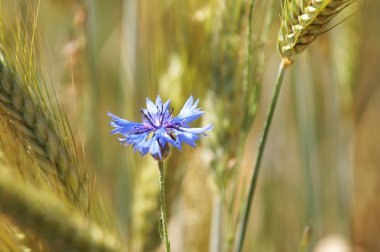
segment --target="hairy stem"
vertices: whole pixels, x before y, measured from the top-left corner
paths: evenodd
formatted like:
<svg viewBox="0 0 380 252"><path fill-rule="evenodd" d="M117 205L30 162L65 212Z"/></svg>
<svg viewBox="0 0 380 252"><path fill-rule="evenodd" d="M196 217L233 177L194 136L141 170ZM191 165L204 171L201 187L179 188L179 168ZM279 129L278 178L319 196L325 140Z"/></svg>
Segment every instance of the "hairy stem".
<svg viewBox="0 0 380 252"><path fill-rule="evenodd" d="M271 124L280 92L286 68L292 63L284 59L283 59L279 67L274 93L272 98L270 107L266 118L264 127L259 145L259 148L256 161L254 167L254 171L252 175L250 183L249 190L246 202L243 212L243 217L237 235L237 245L233 251L241 252L243 248L246 231L253 199L260 171L260 166L262 159L265 147L266 142Z"/></svg>
<svg viewBox="0 0 380 252"><path fill-rule="evenodd" d="M160 210L161 214L160 221L160 235L162 240L165 245L165 248L166 252L170 252L170 242L168 237L167 224L167 213L165 199L165 171L163 163L163 161L158 161L159 172L160 192Z"/></svg>

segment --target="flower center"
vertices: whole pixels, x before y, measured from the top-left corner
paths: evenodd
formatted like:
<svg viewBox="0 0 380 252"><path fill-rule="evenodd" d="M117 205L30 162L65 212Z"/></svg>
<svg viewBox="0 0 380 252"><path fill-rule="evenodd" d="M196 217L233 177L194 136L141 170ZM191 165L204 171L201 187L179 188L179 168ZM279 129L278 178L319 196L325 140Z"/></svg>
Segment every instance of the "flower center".
<svg viewBox="0 0 380 252"><path fill-rule="evenodd" d="M174 110L173 107L169 113L168 109L164 109L163 105L160 106L162 107L156 106L157 110L158 111L153 112L146 109L140 109L146 124L147 123L148 124L156 130L160 128L166 124L166 123L172 116Z"/></svg>

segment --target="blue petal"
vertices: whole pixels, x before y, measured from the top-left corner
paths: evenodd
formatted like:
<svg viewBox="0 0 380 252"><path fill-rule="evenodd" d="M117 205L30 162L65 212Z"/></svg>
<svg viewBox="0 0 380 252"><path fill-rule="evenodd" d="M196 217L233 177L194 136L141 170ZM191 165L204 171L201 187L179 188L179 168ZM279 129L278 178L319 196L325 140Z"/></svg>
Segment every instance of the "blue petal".
<svg viewBox="0 0 380 252"><path fill-rule="evenodd" d="M162 101L160 96L158 95L157 94L156 101L156 108L158 106L160 109L162 105Z"/></svg>
<svg viewBox="0 0 380 252"><path fill-rule="evenodd" d="M192 95L187 99L187 100L184 105L183 108L190 108L192 106L193 102L194 99Z"/></svg>
<svg viewBox="0 0 380 252"><path fill-rule="evenodd" d="M169 109L171 102L170 98L168 101L164 103L163 108L164 113L167 113L165 112L169 113Z"/></svg>
<svg viewBox="0 0 380 252"><path fill-rule="evenodd" d="M164 135L166 141L173 146L180 150L182 150L182 145L179 139L178 140L178 136L175 140L171 138L167 133L165 136Z"/></svg>
<svg viewBox="0 0 380 252"><path fill-rule="evenodd" d="M153 138L151 139L152 141L150 145L150 149L149 150L152 156L156 158L162 159L162 157L159 144L158 143L157 139Z"/></svg>
<svg viewBox="0 0 380 252"><path fill-rule="evenodd" d="M152 114L154 114L158 112L156 105L148 98L146 98L147 110Z"/></svg>
<svg viewBox="0 0 380 252"><path fill-rule="evenodd" d="M165 128L161 128L156 131L155 132L155 136L161 147L165 147L167 143L168 143L177 148L180 150L182 150L181 142L177 139L173 139L166 130Z"/></svg>
<svg viewBox="0 0 380 252"><path fill-rule="evenodd" d="M169 133L165 131L165 133L161 136L165 142L166 143L168 143L177 148L180 150L182 150L182 146L180 141L179 141L178 137L174 139L168 134Z"/></svg>
<svg viewBox="0 0 380 252"><path fill-rule="evenodd" d="M195 141L199 139L200 137L198 135L188 132L181 131L177 130L174 131L178 141L180 142L184 142L193 147L197 146L196 145Z"/></svg>
<svg viewBox="0 0 380 252"><path fill-rule="evenodd" d="M193 102L194 100L192 96L190 96L181 110L177 117L173 118L173 122L178 123L183 123L181 124L188 123L189 123L195 120L201 116L204 112L199 109L201 108L197 108L199 101L200 100L196 100L194 104Z"/></svg>
<svg viewBox="0 0 380 252"><path fill-rule="evenodd" d="M146 154L147 154L150 148L151 142L152 144L152 139L148 140L143 142L140 142L136 148L139 152L140 154L144 156Z"/></svg>
<svg viewBox="0 0 380 252"><path fill-rule="evenodd" d="M165 129L166 128L160 128L155 131L155 136L159 142L159 144L163 147L165 146L167 141L166 140L164 136L166 134Z"/></svg>
<svg viewBox="0 0 380 252"><path fill-rule="evenodd" d="M120 139L122 140L121 143L127 145L132 145L134 151L140 151L138 152L142 155L145 155L149 150L149 139L147 142L147 138L149 133L144 133L142 134L133 134L128 136L124 139Z"/></svg>
<svg viewBox="0 0 380 252"><path fill-rule="evenodd" d="M210 130L214 128L214 126L210 124L211 125L204 126L206 127L198 128L194 128L180 127L181 130L184 131L194 134L204 134L205 132Z"/></svg>
<svg viewBox="0 0 380 252"><path fill-rule="evenodd" d="M201 128L187 128L181 127L178 129L172 129L176 137L176 144L179 144L179 146L181 142L184 142L188 144L193 147L197 146L195 142L200 138L199 135L201 134L205 134L206 131L210 130L215 126L211 125L209 125Z"/></svg>
<svg viewBox="0 0 380 252"><path fill-rule="evenodd" d="M129 121L118 117L109 112L106 114L112 118L112 122L110 122L110 125L115 128L115 129L111 131L111 134L115 134L119 133L125 135L131 134L133 132L140 129L141 130L147 129L145 128L143 124Z"/></svg>

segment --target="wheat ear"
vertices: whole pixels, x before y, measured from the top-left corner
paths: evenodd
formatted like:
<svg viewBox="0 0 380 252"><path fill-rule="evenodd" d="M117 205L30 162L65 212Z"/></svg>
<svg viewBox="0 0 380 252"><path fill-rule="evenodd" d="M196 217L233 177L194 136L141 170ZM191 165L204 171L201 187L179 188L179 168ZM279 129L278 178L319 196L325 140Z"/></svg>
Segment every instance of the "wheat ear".
<svg viewBox="0 0 380 252"><path fill-rule="evenodd" d="M328 25L331 20L340 12L355 0L285 0L283 7L281 21L281 26L278 37L278 49L282 56L290 60L296 55L304 51L308 45L316 39L320 35L329 30Z"/></svg>
<svg viewBox="0 0 380 252"><path fill-rule="evenodd" d="M50 192L38 190L29 184L18 181L10 176L2 170L0 170L0 213L10 217L17 224L32 231L44 240L53 251L78 251L87 252L91 251L95 252L100 251L108 252L115 251L122 251L121 247L114 236L104 232L86 218L83 218L80 212L64 205L57 197Z"/></svg>
<svg viewBox="0 0 380 252"><path fill-rule="evenodd" d="M283 58L280 64L276 80L275 88L265 122L260 141L256 160L254 165L249 187L248 194L243 210L241 221L237 233L237 242L234 251L239 252L243 250L244 243L250 212L260 172L261 164L267 139L270 129L272 120L274 115L282 84L286 70L291 66L294 56L304 51L308 45L320 35L329 30L327 26L330 21L341 11L356 0L285 0L282 9L281 26L278 37L278 49Z"/></svg>
<svg viewBox="0 0 380 252"><path fill-rule="evenodd" d="M88 179L84 169L80 167L77 161L74 152L68 144L66 137L53 122L56 121L47 110L42 107L36 100L38 97L30 91L31 86L25 84L22 79L12 67L8 65L3 53L0 50L0 109L3 113L3 117L12 129L12 133L23 143L26 149L37 162L42 172L48 178L58 179L61 183L64 191L68 198L73 204L78 206L83 210L87 210L88 206L88 189L87 187ZM53 182L51 186L56 186Z"/></svg>

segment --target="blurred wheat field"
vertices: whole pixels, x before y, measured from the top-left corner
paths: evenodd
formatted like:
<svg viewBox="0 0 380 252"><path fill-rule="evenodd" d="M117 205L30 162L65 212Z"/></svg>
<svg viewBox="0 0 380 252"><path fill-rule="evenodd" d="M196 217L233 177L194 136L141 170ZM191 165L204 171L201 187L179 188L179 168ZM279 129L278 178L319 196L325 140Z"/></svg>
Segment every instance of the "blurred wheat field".
<svg viewBox="0 0 380 252"><path fill-rule="evenodd" d="M141 121L140 108L145 108L145 97L154 99L158 93L164 100L171 99L176 115L190 94L200 99L200 106L205 113L195 126L213 124L215 128L199 141L195 149L184 145L182 152L171 147L171 154L165 161L169 235L172 251L233 251L252 172L256 159L261 133L275 83L277 67L281 59L277 43L283 1L205 0L139 0L30 0L24 1L0 0L0 251L165 251L158 232L160 215L158 165L149 155L143 157L124 147L110 133L108 110L132 121ZM380 1L358 0L333 18L333 31L324 33L294 60L285 77L263 157L261 172L251 210L243 251L380 252L379 153L380 93L379 89L380 39L379 17Z"/></svg>

